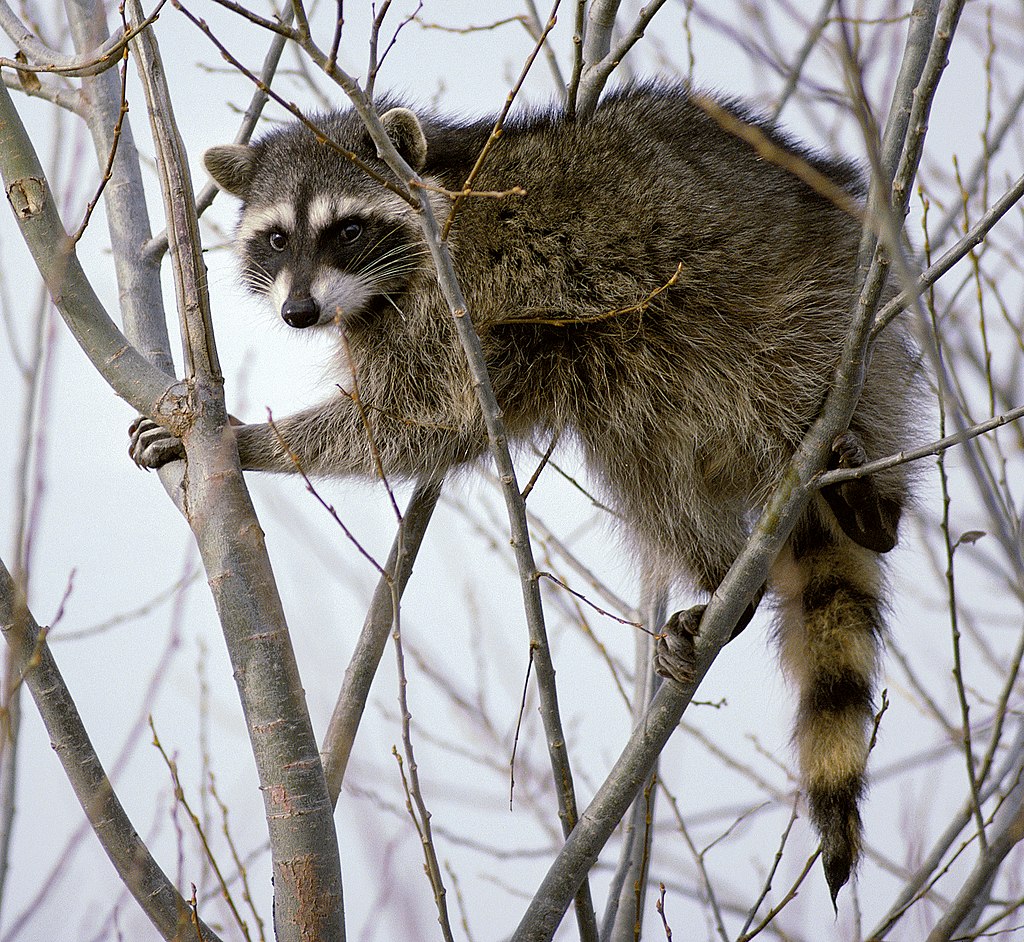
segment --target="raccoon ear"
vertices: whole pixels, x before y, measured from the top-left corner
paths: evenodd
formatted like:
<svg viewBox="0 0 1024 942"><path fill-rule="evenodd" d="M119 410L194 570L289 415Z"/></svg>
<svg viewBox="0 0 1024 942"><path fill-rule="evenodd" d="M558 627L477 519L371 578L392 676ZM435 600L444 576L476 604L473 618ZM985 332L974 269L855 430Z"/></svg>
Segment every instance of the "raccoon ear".
<svg viewBox="0 0 1024 942"><path fill-rule="evenodd" d="M418 117L410 109L397 107L386 112L381 118L384 129L400 154L413 169L418 172L425 166L427 154L427 142Z"/></svg>
<svg viewBox="0 0 1024 942"><path fill-rule="evenodd" d="M203 156L204 165L218 187L244 199L248 193L255 169L256 158L254 149L247 145L224 145L207 149Z"/></svg>

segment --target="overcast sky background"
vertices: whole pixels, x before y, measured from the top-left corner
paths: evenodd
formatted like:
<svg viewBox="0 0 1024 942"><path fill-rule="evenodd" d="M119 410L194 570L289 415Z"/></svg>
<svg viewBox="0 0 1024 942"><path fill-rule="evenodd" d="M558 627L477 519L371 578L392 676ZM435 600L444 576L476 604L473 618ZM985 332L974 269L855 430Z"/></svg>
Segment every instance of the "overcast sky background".
<svg viewBox="0 0 1024 942"><path fill-rule="evenodd" d="M68 593L50 642L99 753L110 770L128 740L133 744L116 780L121 801L170 874L178 867L176 827L186 834L183 886L200 881L199 856L184 818L172 820L169 775L137 722L150 713L197 806L205 748L243 854L262 845L263 810L231 672L201 575L186 593L122 624L75 639L76 634L148 602L198 566L188 529L155 478L135 469L125 452L132 411L104 385L57 318L53 330L32 554L30 604L38 621L51 624ZM531 701L520 749L515 810L508 812L506 767L527 656L524 622L500 495L477 473L451 483L429 533L402 611L405 643L473 703L480 696L498 726L499 742L486 741L412 657L410 695L426 801L435 815L440 858L452 862L476 939L496 939L513 927L547 866L555 822L539 719ZM338 810L350 939L431 938L436 920L416 836L406 816L392 746L400 737L393 653L386 651ZM248 477L282 591L316 734L321 738L376 577L372 569L296 480ZM61 861L52 896L11 936L12 922L30 903L82 818L32 704L25 698L18 815L1 939L98 939L121 888L91 833ZM231 411L250 422L286 413L328 395L324 347L285 326L236 285L234 263L224 247L238 208L220 197L204 221L218 347ZM377 86L451 113L495 113L533 44L515 23L467 36L411 25L403 29L383 68ZM721 655L698 696L728 706L693 708L687 719L753 765L779 789L792 790L785 774L758 750L792 766L787 743L794 699L781 681L763 615ZM204 184L203 150L231 140L252 88L181 15L167 6L156 27L197 189ZM585 805L629 734L629 717L595 648L559 614L560 598L547 613L581 805ZM911 521L893 558L893 631L924 673L948 678L948 630L920 533L933 534L937 504L931 475L922 483L921 521ZM978 153L983 64L970 35L984 35L984 4L971 3L933 114L927 172L947 173L953 152L966 167ZM868 839L903 861L907 844L937 830L949 808L930 796L962 797L962 768L934 763L894 791L879 774L866 815ZM615 590L635 600L636 578L604 517L578 491L549 469L530 498L530 507ZM760 800L749 782L680 733L662 763L701 844L726 829L740 808ZM721 34L694 19L694 74L700 86L767 102L782 82ZM7 210L0 213L0 301L23 349L38 300L34 271ZM319 487L370 553L383 560L395 528L384 489L330 481ZM877 772L937 742L895 674L885 678L893 705L871 766ZM639 74L664 75L686 67L682 4L668 3L634 57ZM743 822L749 850L735 853L732 890L758 885L753 857L769 861L789 813L782 805ZM6 337L0 345L0 383L11 403L0 412L0 473L15 476L22 392ZM251 25L206 4L194 4L230 49L257 69L269 40ZM101 209L82 243L82 258L100 296L116 318L117 294ZM90 144L76 119L67 118L59 135L78 175L86 179L64 216L74 226L98 176ZM423 19L455 26L484 23L521 10L515 3L426 0ZM348 3L341 62L359 75L364 69L368 14L363 4ZM783 120L796 135L825 147L829 117L795 103ZM603 645L629 666L633 631L590 612L587 619ZM878 866L865 867L860 904L871 915L889 905L892 883ZM1006 647L1020 610L1009 607L997 576L978 567L973 587L1007 617ZM821 913L827 890L816 870L788 923L816 937L799 913ZM552 76L539 60L521 95L524 104L553 100ZM136 143L151 156L142 92L132 77L128 93ZM150 939L154 932L128 899L116 918L125 939ZM16 98L25 122L46 140L51 136L51 108ZM539 852L496 862L449 836L449 831L506 849ZM0 544L10 567L15 510L9 490L0 502ZM655 861L655 878L693 874L693 861L672 851ZM792 53L803 39L797 23L774 4L765 4ZM263 916L270 923L267 854L250 865ZM1010 49L1020 45L1018 7L995 3ZM567 72L572 4L565 3L553 41ZM982 514L966 496L956 509L958 531L987 528ZM853 128L836 116L837 143L846 154L864 154ZM287 75L279 88L303 107L318 107L313 94ZM835 85L836 63L816 54L809 74ZM445 742L493 759L490 777ZM150 170L153 226L161 229L159 190ZM807 856L794 852L778 885L787 884ZM793 843L809 853L814 838L802 824ZM571 450L556 459L568 472L582 472ZM801 0L792 8L810 18L821 2ZM890 86L892 75L871 74L871 92ZM722 2L715 13L734 18L741 5ZM518 464L524 481L536 463L529 454ZM412 5L396 2L392 24ZM951 682L935 694L952 703ZM839 917L840 931L852 916L848 905ZM689 912L677 895L674 912Z"/></svg>

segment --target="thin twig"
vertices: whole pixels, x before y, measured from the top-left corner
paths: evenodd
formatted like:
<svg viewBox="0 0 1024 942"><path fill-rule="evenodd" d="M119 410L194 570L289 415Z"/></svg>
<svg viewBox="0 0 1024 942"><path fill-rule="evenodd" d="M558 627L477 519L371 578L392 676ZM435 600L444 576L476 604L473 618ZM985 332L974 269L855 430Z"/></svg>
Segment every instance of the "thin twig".
<svg viewBox="0 0 1024 942"><path fill-rule="evenodd" d="M420 17L415 17L416 25L425 30L430 30L459 35L467 35L475 33L486 32L498 29L503 26L523 21L523 17L519 15L512 15L489 22L456 27L424 20Z"/></svg>
<svg viewBox="0 0 1024 942"><path fill-rule="evenodd" d="M663 930L664 930L667 942L672 942L672 931L668 922L665 905L666 888L664 883L659 883L659 897L656 903L656 910L661 918Z"/></svg>
<svg viewBox="0 0 1024 942"><path fill-rule="evenodd" d="M152 717L149 717L149 724L152 735L152 742L165 763L173 785L175 802L183 808L188 816L202 848L204 856L212 868L217 879L221 894L246 942L251 942L248 925L239 912L209 842L201 821L190 805L181 783L176 762L167 753L160 740Z"/></svg>
<svg viewBox="0 0 1024 942"><path fill-rule="evenodd" d="M987 843L971 739L969 708L964 684L962 663L954 562L955 546L950 530L950 511L951 499L945 467L944 455L939 455L938 466L942 499L941 529L946 553L946 565L945 576L953 658L953 674L961 716L961 740L978 838L984 849Z"/></svg>
<svg viewBox="0 0 1024 942"><path fill-rule="evenodd" d="M137 23L129 28L126 24L121 33L107 39L99 49L74 56L67 56L46 47L35 38L34 34L19 21L5 0L0 0L0 28L12 38L26 57L27 61L0 57L0 69L6 67L20 74L31 73L54 73L69 77L84 77L97 75L114 66L120 61L132 40L156 22L167 0L159 0L154 10L149 16L140 18Z"/></svg>
<svg viewBox="0 0 1024 942"><path fill-rule="evenodd" d="M407 694L407 680L401 636L401 624L399 598L393 581L391 585L393 614L392 626L392 639L394 644L398 677L398 696L401 715L401 734L404 754L408 765L408 779L403 769L402 760L396 748L391 749L402 771L401 777L406 796L407 808L417 830L424 855L426 873L432 888L438 915L438 920L445 942L454 942L446 901L446 891L433 840L430 820L431 816L426 806L420 785L412 740L411 727L412 716L409 709Z"/></svg>
<svg viewBox="0 0 1024 942"><path fill-rule="evenodd" d="M550 44L544 43L544 49L545 57L548 63L558 95L564 103L567 93L565 82L556 53ZM527 15L524 19L524 26L535 41L539 40L543 32L544 27L539 15L535 0L524 0L527 10Z"/></svg>
<svg viewBox="0 0 1024 942"><path fill-rule="evenodd" d="M390 581L391 576L385 569L360 542L344 522L334 506L327 501L319 492L309 477L298 456L291 448L288 442L277 426L270 409L267 408L267 423L274 434L280 447L291 461L295 472L301 477L307 490L327 512L342 531L345 536L355 548L374 568L381 577Z"/></svg>
<svg viewBox="0 0 1024 942"><path fill-rule="evenodd" d="M548 463L554 450L558 443L560 435L557 431L552 436L549 445L541 457L537 467L521 491L521 497L525 502L535 486L541 474Z"/></svg>
<svg viewBox="0 0 1024 942"><path fill-rule="evenodd" d="M788 70L786 82L778 97L771 116L773 121L777 121L798 86L804 68L812 52L820 40L829 21L832 9L837 0L823 0L818 13L806 31L804 41L792 65Z"/></svg>
<svg viewBox="0 0 1024 942"><path fill-rule="evenodd" d="M1008 412L914 449L908 449L887 457L868 462L855 468L837 469L823 473L817 480L818 486L822 487L848 480L858 479L895 466L915 461L925 457L940 455L950 448L994 430L1024 417L1024 405Z"/></svg>
<svg viewBox="0 0 1024 942"><path fill-rule="evenodd" d="M397 26L385 50L378 57L377 48L378 32L391 1L385 0L378 15L375 19L370 41L370 61L367 68L367 77L365 94L369 100L373 98L376 79L381 68L388 55L397 43L398 37L403 28L415 19L417 14L423 5L423 0L419 0L416 9L405 17ZM333 70L336 66L336 59L333 63L329 60L325 71L327 75L331 75Z"/></svg>
<svg viewBox="0 0 1024 942"><path fill-rule="evenodd" d="M821 854L820 846L808 859L800 873L790 888L777 905L770 910L761 921L751 930L742 934L737 938L736 942L748 942L762 932L776 917L796 896L800 887L813 865Z"/></svg>
<svg viewBox="0 0 1024 942"><path fill-rule="evenodd" d="M798 812L800 797L798 793L794 799L792 811L786 826L783 832L771 867L762 885L760 894L750 908L748 915L740 931L741 938L750 928L761 905L766 899L772 888L773 881L780 865L789 836L798 817Z"/></svg>
<svg viewBox="0 0 1024 942"><path fill-rule="evenodd" d="M705 902L710 910L711 916L717 935L725 942L729 942L730 936L725 926L721 908L717 898L714 884L710 877L706 866L703 852L698 849L691 836L674 796L668 795L669 803L676 821L676 825L687 847L694 859L700 878L700 888Z"/></svg>
<svg viewBox="0 0 1024 942"><path fill-rule="evenodd" d="M621 624L636 628L657 638L656 631L647 627L642 623L630 621L602 608L591 601L583 594L573 589L563 581L550 572L538 571L537 578L545 578L553 582L580 600L595 611L604 616L612 619Z"/></svg>
<svg viewBox="0 0 1024 942"><path fill-rule="evenodd" d="M225 60L253 83L261 91L290 113L311 131L319 143L327 146L351 162L369 177L410 203L417 205L414 199L406 192L390 180L378 173L351 151L342 147L321 129L294 104L285 100L259 77L245 67L214 34L204 19L193 14L178 0L171 0L172 4L206 35L217 48ZM273 24L276 32L285 32L288 38L298 41L301 34L298 29L292 30L279 29L277 24ZM226 6L225 0L216 0Z"/></svg>
<svg viewBox="0 0 1024 942"><path fill-rule="evenodd" d="M490 322L493 324L537 325L554 326L572 326L591 323L598 323L636 313L642 314L658 296L678 283L683 271L684 263L680 262L671 277L666 282L650 292L642 299L634 304L586 316L550 317L530 317L514 316L504 319L497 319Z"/></svg>
<svg viewBox="0 0 1024 942"><path fill-rule="evenodd" d="M264 922L256 907L249 884L247 866L238 851L229 826L229 809L217 793L214 775L210 771L209 776L209 791L220 811L222 824L222 831L234 864L237 877L241 884L242 898L247 906L256 925L260 942L265 942L265 929ZM221 881L223 886L222 892L228 892L227 888L231 881Z"/></svg>
<svg viewBox="0 0 1024 942"><path fill-rule="evenodd" d="M761 157L790 172L814 191L854 218L863 221L867 218L864 208L855 195L813 166L810 162L774 141L766 132L756 125L744 120L709 96L693 93L691 99L695 104L709 114L723 129L751 145Z"/></svg>
<svg viewBox="0 0 1024 942"><path fill-rule="evenodd" d="M128 103L126 93L129 55L126 47L123 56L124 60L121 72L120 98L121 102L118 117L113 129L111 146L98 188L93 197L88 203L82 220L78 228L70 237L72 243L76 244L84 234L93 212L99 201L107 184L111 178L113 166L124 120L128 112Z"/></svg>
<svg viewBox="0 0 1024 942"><path fill-rule="evenodd" d="M80 640L104 633L116 627L141 619L168 601L180 598L183 591L197 581L201 570L193 564L185 573L167 588L136 607L82 628L61 631L50 638L51 643L57 644Z"/></svg>
<svg viewBox="0 0 1024 942"><path fill-rule="evenodd" d="M1024 174L983 214L967 234L948 250L921 275L911 289L904 288L902 292L884 305L877 314L870 333L873 339L895 317L904 310L915 299L969 253L972 249L983 241L992 227L1024 197Z"/></svg>
<svg viewBox="0 0 1024 942"><path fill-rule="evenodd" d="M233 141L236 144L247 144L250 140L269 97L262 89L269 86L277 72L281 57L288 39L287 34L275 33L263 62L259 75L259 83L253 92ZM166 229L147 243L143 251L145 258L151 262L156 262L169 247ZM220 190L216 184L209 180L202 188L196 198L196 212L199 217L211 206ZM281 25L286 27L290 26L292 15L290 8L282 13Z"/></svg>
<svg viewBox="0 0 1024 942"><path fill-rule="evenodd" d="M513 810L513 803L515 784L515 764L521 730L525 713L529 690L530 681L533 670L535 649L531 642L526 672L524 672L523 684L513 737L512 747L509 760L509 810Z"/></svg>
<svg viewBox="0 0 1024 942"><path fill-rule="evenodd" d="M378 665L391 630L394 612L395 591L400 599L408 580L442 487L441 479L426 478L419 481L402 517L383 571L380 575L374 594L345 676L321 749L321 754L330 797L333 804L337 802L356 733Z"/></svg>

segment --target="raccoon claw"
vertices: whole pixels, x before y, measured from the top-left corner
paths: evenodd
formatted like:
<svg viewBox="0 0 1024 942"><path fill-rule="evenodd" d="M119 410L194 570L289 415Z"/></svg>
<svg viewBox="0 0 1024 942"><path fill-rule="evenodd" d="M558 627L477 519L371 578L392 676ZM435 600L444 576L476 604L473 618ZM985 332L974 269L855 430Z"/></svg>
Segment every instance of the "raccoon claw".
<svg viewBox="0 0 1024 942"><path fill-rule="evenodd" d="M655 656L655 668L658 673L683 685L687 685L693 682L695 675L696 662L695 641L698 634L699 624L706 606L700 605L672 614L658 638Z"/></svg>
<svg viewBox="0 0 1024 942"><path fill-rule="evenodd" d="M836 437L833 442L831 448L834 460L830 463L836 468L857 468L868 462L867 455L859 438L854 432L847 430Z"/></svg>
<svg viewBox="0 0 1024 942"><path fill-rule="evenodd" d="M136 465L147 470L156 469L172 461L184 459L185 455L182 443L176 436L146 417L138 416L129 428L130 441L129 454Z"/></svg>

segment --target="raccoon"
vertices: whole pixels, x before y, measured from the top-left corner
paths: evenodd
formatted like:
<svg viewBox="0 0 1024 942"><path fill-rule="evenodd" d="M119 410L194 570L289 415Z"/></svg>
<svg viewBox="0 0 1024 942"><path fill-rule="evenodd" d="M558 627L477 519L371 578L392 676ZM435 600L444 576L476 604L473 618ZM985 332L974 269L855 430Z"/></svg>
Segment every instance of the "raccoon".
<svg viewBox="0 0 1024 942"><path fill-rule="evenodd" d="M629 85L607 96L589 120L575 123L556 109L528 113L508 122L473 185L499 195L462 199L447 239L511 440L546 443L553 434L577 442L594 481L620 519L640 565L667 589L682 580L710 594L724 577L791 455L822 406L849 322L861 224L792 173L723 129L681 86ZM243 469L328 475L401 478L466 466L486 453L486 432L468 371L413 207L298 123L275 129L254 144L213 147L204 158L215 183L243 201L236 241L245 283L295 329L327 331L337 340L340 387L322 404L268 424L235 429ZM800 693L794 738L833 903L862 850L859 803L864 787L874 683L883 633L884 585L880 555L893 547L908 488L905 472L897 468L817 494L772 569L768 590L777 598L776 632L783 664ZM834 444L832 466L854 466L904 448L911 425L916 355L898 324L877 339L852 427ZM396 100L377 103L388 135L429 189L437 215L444 220L490 134L494 119L460 121L415 112ZM856 168L812 153L734 103L724 104L795 161L810 166L855 200L864 196ZM337 111L313 119L320 132L384 177L389 175L355 112ZM658 654L659 670L684 681L701 606L673 615ZM182 443L146 420L133 429L132 456L146 468L183 457Z"/></svg>

